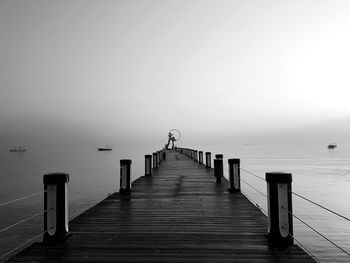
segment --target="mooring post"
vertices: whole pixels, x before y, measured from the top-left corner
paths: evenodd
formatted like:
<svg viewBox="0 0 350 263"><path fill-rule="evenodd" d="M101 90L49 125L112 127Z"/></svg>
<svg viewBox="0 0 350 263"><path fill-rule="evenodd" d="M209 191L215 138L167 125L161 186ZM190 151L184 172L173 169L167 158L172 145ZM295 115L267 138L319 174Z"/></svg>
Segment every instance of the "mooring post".
<svg viewBox="0 0 350 263"><path fill-rule="evenodd" d="M132 161L128 159L124 159L120 160L120 188L119 193L122 194L130 194L131 186L131 165Z"/></svg>
<svg viewBox="0 0 350 263"><path fill-rule="evenodd" d="M190 155L191 159L194 159L194 150L192 148L190 151Z"/></svg>
<svg viewBox="0 0 350 263"><path fill-rule="evenodd" d="M228 159L229 169L229 191L232 192L240 192L240 159Z"/></svg>
<svg viewBox="0 0 350 263"><path fill-rule="evenodd" d="M203 151L199 151L199 164L202 164L203 162Z"/></svg>
<svg viewBox="0 0 350 263"><path fill-rule="evenodd" d="M206 157L206 168L211 168L211 152L207 152L205 153Z"/></svg>
<svg viewBox="0 0 350 263"><path fill-rule="evenodd" d="M145 155L145 176L151 176L152 174L152 155Z"/></svg>
<svg viewBox="0 0 350 263"><path fill-rule="evenodd" d="M221 159L214 159L214 176L216 177L216 181L217 183L221 183L223 175L223 160Z"/></svg>
<svg viewBox="0 0 350 263"><path fill-rule="evenodd" d="M162 153L162 159L165 160L166 160L166 152L164 150Z"/></svg>
<svg viewBox="0 0 350 263"><path fill-rule="evenodd" d="M194 150L194 158L193 158L196 163L198 160L198 150Z"/></svg>
<svg viewBox="0 0 350 263"><path fill-rule="evenodd" d="M157 158L158 156L157 152L154 152L153 155L153 168L158 168L158 162Z"/></svg>
<svg viewBox="0 0 350 263"><path fill-rule="evenodd" d="M68 235L69 228L68 217L68 197L67 187L69 179L69 175L65 173L51 173L43 175L44 191L44 231L45 231L43 239L44 243L49 243L62 242L67 239Z"/></svg>
<svg viewBox="0 0 350 263"><path fill-rule="evenodd" d="M269 241L283 246L292 245L294 240L293 235L293 227L292 204L292 174L288 173L276 172L270 172L266 174L268 202L268 237Z"/></svg>
<svg viewBox="0 0 350 263"><path fill-rule="evenodd" d="M223 154L216 154L215 157L215 159L223 159Z"/></svg>

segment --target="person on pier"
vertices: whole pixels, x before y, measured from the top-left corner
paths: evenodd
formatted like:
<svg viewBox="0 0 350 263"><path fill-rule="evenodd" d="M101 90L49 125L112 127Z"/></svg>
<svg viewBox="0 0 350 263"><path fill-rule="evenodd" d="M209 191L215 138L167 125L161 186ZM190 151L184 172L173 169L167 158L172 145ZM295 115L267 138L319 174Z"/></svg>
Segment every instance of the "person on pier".
<svg viewBox="0 0 350 263"><path fill-rule="evenodd" d="M169 149L170 140L172 143L172 145L170 149L173 149L174 147L174 143L176 140L172 133L170 132L169 131L168 137L168 141L166 145L165 144L166 149Z"/></svg>

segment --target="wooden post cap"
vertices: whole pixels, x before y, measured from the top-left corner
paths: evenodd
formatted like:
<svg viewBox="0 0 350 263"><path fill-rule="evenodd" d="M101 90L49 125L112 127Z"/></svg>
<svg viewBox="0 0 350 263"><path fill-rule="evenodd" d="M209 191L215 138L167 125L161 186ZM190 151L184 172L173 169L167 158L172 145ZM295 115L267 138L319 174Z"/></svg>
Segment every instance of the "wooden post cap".
<svg viewBox="0 0 350 263"><path fill-rule="evenodd" d="M291 183L292 181L292 175L291 173L277 172L270 172L265 174L265 178L267 182L276 183Z"/></svg>
<svg viewBox="0 0 350 263"><path fill-rule="evenodd" d="M120 162L121 165L130 165L132 162L132 160L128 159L121 159Z"/></svg>
<svg viewBox="0 0 350 263"><path fill-rule="evenodd" d="M69 174L65 173L48 173L50 174L45 174L43 177L43 183L46 184L51 184L64 183L69 182Z"/></svg>
<svg viewBox="0 0 350 263"><path fill-rule="evenodd" d="M240 159L236 159L234 158L232 159L228 159L228 163L231 164L240 164Z"/></svg>

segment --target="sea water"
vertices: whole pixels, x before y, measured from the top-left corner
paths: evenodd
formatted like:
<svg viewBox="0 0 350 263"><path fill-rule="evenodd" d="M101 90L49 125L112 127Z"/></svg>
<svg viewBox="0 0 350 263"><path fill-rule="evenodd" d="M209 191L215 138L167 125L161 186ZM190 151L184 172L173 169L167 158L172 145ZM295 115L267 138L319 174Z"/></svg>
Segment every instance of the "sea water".
<svg viewBox="0 0 350 263"><path fill-rule="evenodd" d="M144 175L144 154L150 154L161 147L153 146L114 147L112 152L99 152L93 147L69 148L40 151L29 150L23 153L12 153L4 149L0 152L0 204L21 197L37 193L37 195L8 205L0 206L0 230L19 221L41 213L43 209L43 185L42 178L45 173L62 172L70 174L69 189L69 213L71 218L102 200L111 193L118 191L119 187L119 159L132 159L132 180ZM242 192L247 195L256 206L260 207L263 211L267 211L265 172L277 171L293 173L293 192L303 196L343 215L350 218L350 145L341 145L333 150L327 149L326 145L317 144L283 145L238 145L215 146L183 145L186 147L211 152L213 158L216 153L224 153L225 176L228 177L227 158L241 158L241 182ZM350 252L350 222L332 214L298 197L293 194L293 212L296 216L334 242L345 250ZM350 257L342 252L301 222L294 218L294 237L321 262L350 262ZM19 225L0 233L0 256L13 249L39 234L39 238L31 241L39 241L43 230L43 216L39 215ZM27 242L23 247L31 243Z"/></svg>

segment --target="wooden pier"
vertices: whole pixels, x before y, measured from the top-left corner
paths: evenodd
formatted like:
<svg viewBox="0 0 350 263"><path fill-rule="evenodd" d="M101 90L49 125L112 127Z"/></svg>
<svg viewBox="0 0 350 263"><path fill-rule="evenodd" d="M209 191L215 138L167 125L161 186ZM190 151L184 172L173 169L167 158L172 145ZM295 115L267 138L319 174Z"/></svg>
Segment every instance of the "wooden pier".
<svg viewBox="0 0 350 263"><path fill-rule="evenodd" d="M152 176L143 176L132 183L132 190L130 195L114 194L72 220L69 225L70 237L63 243L52 244L36 243L11 258L8 262L192 262L299 262L315 262L312 258L296 245L289 246L282 248L268 242L266 237L267 231L267 217L258 209L241 193L229 193L228 188L228 182L224 179L221 184L216 182L213 169L207 168L203 165L180 153L173 151L166 151L166 158L157 169L153 169Z"/></svg>

